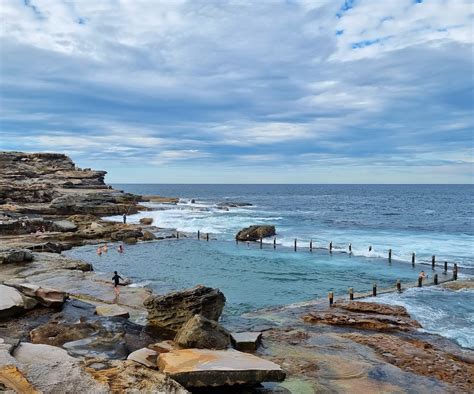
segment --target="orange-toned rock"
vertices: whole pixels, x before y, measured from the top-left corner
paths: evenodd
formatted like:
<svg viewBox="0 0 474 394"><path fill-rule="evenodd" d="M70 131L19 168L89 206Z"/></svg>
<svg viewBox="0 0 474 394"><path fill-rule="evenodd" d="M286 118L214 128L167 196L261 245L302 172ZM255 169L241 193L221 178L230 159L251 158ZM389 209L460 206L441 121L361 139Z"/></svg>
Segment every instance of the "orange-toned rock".
<svg viewBox="0 0 474 394"><path fill-rule="evenodd" d="M7 391L12 390L15 392L25 394L35 394L40 392L33 387L33 386L26 378L20 370L14 365L2 365L0 368L0 383L6 387Z"/></svg>
<svg viewBox="0 0 474 394"><path fill-rule="evenodd" d="M316 311L308 313L302 317L305 322L350 327L361 329L377 331L408 331L422 327L417 321L411 319L405 308L381 304L358 302L349 302L351 303L336 304L327 311Z"/></svg>

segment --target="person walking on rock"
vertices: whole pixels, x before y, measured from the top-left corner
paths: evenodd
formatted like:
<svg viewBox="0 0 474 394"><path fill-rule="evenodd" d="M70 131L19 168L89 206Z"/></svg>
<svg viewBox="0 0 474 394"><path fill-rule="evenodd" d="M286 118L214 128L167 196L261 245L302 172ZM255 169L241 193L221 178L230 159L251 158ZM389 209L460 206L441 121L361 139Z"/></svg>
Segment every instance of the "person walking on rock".
<svg viewBox="0 0 474 394"><path fill-rule="evenodd" d="M120 279L124 280L123 279L122 277L118 275L117 271L114 271L114 275L112 278L114 285L114 290L117 298L120 294L120 291L118 286L120 285Z"/></svg>
<svg viewBox="0 0 474 394"><path fill-rule="evenodd" d="M125 212L123 215L123 224L126 224L127 218L127 216Z"/></svg>

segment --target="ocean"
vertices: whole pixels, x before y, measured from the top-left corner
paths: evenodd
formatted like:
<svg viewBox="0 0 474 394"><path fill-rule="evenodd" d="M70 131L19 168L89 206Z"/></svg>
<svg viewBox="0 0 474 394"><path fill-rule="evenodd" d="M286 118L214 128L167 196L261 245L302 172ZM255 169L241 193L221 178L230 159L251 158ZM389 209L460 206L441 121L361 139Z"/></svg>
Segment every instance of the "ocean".
<svg viewBox="0 0 474 394"><path fill-rule="evenodd" d="M264 308L308 301L326 296L329 290L339 296L346 295L350 286L356 291L369 291L375 282L380 288L394 285L398 278L404 283L415 282L421 270L427 271L429 282L435 272L444 280L442 265L447 260L450 270L454 262L458 264L460 277L474 275L474 224L473 185L204 185L120 184L113 187L132 193L179 197L181 201L177 205L145 203L158 210L129 215L128 221L135 224L141 217L153 217L155 226L174 229L187 234L188 238L127 246L125 255L96 256L91 246L75 249L70 254L93 262L97 270L117 270L141 284L150 286L159 294L201 283L220 288L227 297L226 316L237 317L246 312ZM474 348L474 291L415 289L404 293L383 296L384 301L404 305L427 331L447 336L465 347ZM252 224L271 224L276 226L277 249L273 248L273 238L266 240L261 250L258 244L235 244L234 237L238 230ZM211 242L196 241L197 230L203 234L210 233ZM431 270L431 256L436 255L437 268ZM415 267L410 263L413 251L417 254ZM335 253L328 253L329 242L333 243ZM387 260L388 249L392 249L392 263ZM312 240L315 249L310 253L308 243ZM296 254L293 249L295 237L298 247ZM352 243L352 254L348 253L348 244ZM121 215L109 219L122 220Z"/></svg>

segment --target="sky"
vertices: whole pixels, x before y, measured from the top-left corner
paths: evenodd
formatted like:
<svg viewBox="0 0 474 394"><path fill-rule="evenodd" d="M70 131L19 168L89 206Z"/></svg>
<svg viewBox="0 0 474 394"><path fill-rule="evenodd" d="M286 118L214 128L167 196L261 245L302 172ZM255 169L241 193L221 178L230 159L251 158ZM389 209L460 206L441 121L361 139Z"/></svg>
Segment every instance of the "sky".
<svg viewBox="0 0 474 394"><path fill-rule="evenodd" d="M469 0L290 0L228 1L206 0L0 0L0 150L64 152L80 166L107 170L109 183L474 183L473 3Z"/></svg>

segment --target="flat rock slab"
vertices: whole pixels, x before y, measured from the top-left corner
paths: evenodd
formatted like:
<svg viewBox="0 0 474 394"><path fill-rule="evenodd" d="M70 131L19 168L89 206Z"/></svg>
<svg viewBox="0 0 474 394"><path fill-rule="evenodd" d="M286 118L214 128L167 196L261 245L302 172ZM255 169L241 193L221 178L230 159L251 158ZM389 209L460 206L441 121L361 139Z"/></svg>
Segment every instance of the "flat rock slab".
<svg viewBox="0 0 474 394"><path fill-rule="evenodd" d="M186 387L213 387L230 385L253 384L269 381L283 381L285 378L285 372L276 364L247 353L243 353L232 349L228 350L183 349L185 350L176 350L166 353L160 354L158 361L158 366L160 370Z"/></svg>
<svg viewBox="0 0 474 394"><path fill-rule="evenodd" d="M261 332L240 332L238 333L231 333L231 341L234 348L240 351L256 351L261 342L262 334Z"/></svg>
<svg viewBox="0 0 474 394"><path fill-rule="evenodd" d="M120 317L129 318L130 316L129 312L125 309L115 304L111 304L113 305L101 305L96 307L95 313L100 316L116 317Z"/></svg>

